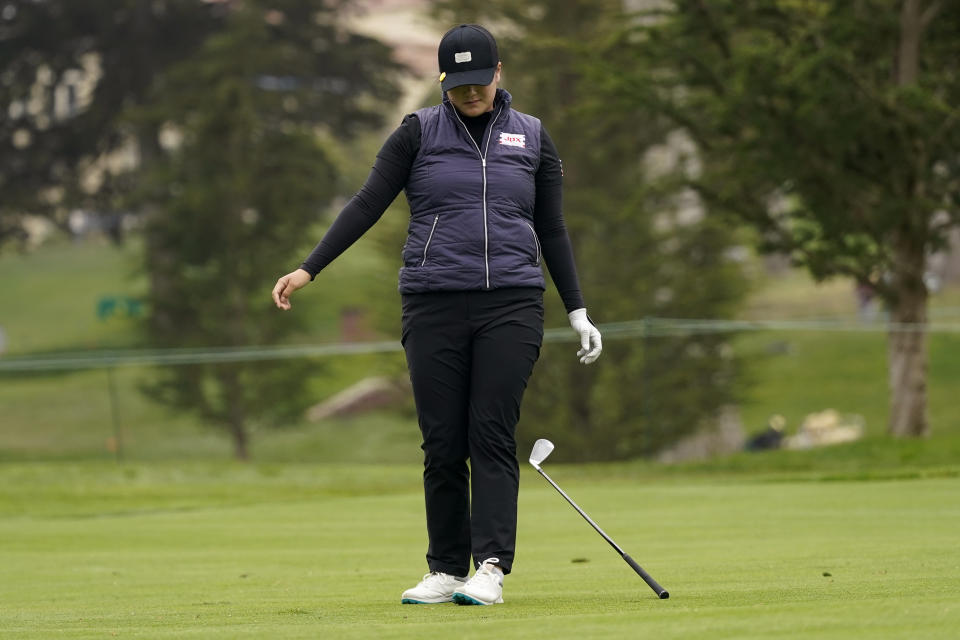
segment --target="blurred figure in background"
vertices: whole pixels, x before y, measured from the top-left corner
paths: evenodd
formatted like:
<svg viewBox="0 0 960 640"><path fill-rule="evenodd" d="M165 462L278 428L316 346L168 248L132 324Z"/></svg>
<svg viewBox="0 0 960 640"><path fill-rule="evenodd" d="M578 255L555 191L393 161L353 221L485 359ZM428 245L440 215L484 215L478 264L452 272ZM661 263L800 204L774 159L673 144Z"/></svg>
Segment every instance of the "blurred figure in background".
<svg viewBox="0 0 960 640"><path fill-rule="evenodd" d="M779 414L775 414L769 418L767 426L764 430L750 437L745 445L745 449L749 451L758 451L776 449L780 449L784 436L784 429L786 422L785 418Z"/></svg>

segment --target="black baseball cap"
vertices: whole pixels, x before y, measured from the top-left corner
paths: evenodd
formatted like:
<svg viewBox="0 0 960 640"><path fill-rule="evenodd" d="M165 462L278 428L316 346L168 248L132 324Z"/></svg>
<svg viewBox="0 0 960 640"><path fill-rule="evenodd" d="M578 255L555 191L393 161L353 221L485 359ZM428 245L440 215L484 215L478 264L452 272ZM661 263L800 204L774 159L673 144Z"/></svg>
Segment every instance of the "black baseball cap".
<svg viewBox="0 0 960 640"><path fill-rule="evenodd" d="M493 80L499 59L496 41L490 33L483 26L472 24L461 24L447 31L442 38L438 48L438 58L441 85L443 92L463 85L489 85Z"/></svg>

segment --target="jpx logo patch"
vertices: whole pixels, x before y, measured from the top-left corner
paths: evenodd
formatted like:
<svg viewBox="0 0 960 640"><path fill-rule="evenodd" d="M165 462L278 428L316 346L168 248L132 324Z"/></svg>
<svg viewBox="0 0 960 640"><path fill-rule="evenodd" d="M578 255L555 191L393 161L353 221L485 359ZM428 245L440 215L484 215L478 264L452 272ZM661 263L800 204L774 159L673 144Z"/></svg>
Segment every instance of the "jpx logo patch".
<svg viewBox="0 0 960 640"><path fill-rule="evenodd" d="M525 148L525 134L518 134L502 132L501 131L499 143L502 145Z"/></svg>
<svg viewBox="0 0 960 640"><path fill-rule="evenodd" d="M454 60L455 58L455 63L461 63L468 62L472 61L472 51L466 51L464 52L459 52L455 53Z"/></svg>

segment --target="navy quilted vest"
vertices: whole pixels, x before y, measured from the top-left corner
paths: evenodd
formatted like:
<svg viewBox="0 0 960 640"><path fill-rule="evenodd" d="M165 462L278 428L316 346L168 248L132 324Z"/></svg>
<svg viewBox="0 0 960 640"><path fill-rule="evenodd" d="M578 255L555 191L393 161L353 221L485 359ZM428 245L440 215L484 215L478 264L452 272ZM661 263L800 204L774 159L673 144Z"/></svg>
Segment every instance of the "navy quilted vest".
<svg viewBox="0 0 960 640"><path fill-rule="evenodd" d="M537 118L512 110L510 93L498 88L490 121L479 149L455 109L445 98L442 104L416 111L422 129L420 150L415 160L405 189L411 215L399 278L400 293L461 290L479 290L524 286L545 288L539 243L534 230L535 178L540 156L540 122Z"/></svg>

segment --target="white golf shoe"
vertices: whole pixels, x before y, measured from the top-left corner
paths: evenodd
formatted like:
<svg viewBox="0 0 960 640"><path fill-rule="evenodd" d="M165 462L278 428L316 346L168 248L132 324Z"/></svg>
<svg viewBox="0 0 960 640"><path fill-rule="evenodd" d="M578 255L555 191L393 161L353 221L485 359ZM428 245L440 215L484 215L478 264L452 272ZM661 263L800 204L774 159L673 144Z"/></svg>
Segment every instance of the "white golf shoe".
<svg viewBox="0 0 960 640"><path fill-rule="evenodd" d="M490 558L482 563L472 578L453 592L452 600L459 605L489 605L503 603L502 592L503 574L497 565L500 561L496 558Z"/></svg>
<svg viewBox="0 0 960 640"><path fill-rule="evenodd" d="M423 579L414 587L403 592L401 602L403 604L434 604L451 602L453 594L457 588L465 584L467 579L440 572L432 572L424 575Z"/></svg>

